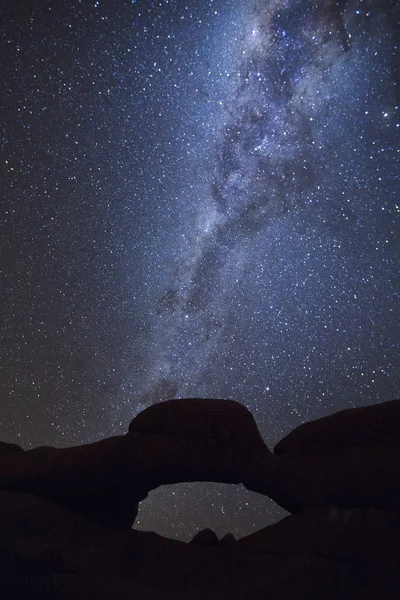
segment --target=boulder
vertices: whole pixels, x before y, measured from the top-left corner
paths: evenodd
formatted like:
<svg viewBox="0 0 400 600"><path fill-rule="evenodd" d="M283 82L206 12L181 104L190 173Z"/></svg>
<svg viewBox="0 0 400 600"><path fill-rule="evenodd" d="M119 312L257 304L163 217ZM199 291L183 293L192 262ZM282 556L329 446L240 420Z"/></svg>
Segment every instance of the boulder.
<svg viewBox="0 0 400 600"><path fill-rule="evenodd" d="M296 429L277 445L274 454L266 452L259 455L257 463L244 483L248 489L267 495L290 512L295 512L309 506L344 506L370 508L400 508L400 438L398 434L400 419L400 401L394 401L370 407L341 411L332 416L303 425Z"/></svg>
<svg viewBox="0 0 400 600"><path fill-rule="evenodd" d="M190 542L190 544L194 544L200 546L215 547L219 545L219 540L217 536L213 530L207 528L200 531L194 536Z"/></svg>
<svg viewBox="0 0 400 600"><path fill-rule="evenodd" d="M400 400L395 400L374 405L359 408L347 409L333 414L301 425L292 431L275 446L274 453L280 455L295 455L315 453L329 453L340 452L352 446L367 446L376 444L384 440L393 444L393 446L400 447Z"/></svg>
<svg viewBox="0 0 400 600"><path fill-rule="evenodd" d="M246 407L235 401L229 400L188 398L190 399L177 399L152 405L137 415L129 425L129 433L143 433L166 436L179 436L189 439L214 440L231 446L242 447L249 446L253 448L263 448L264 444L252 415Z"/></svg>
<svg viewBox="0 0 400 600"><path fill-rule="evenodd" d="M221 538L219 542L221 546L231 546L231 545L236 543L236 541L237 541L232 533L227 533Z"/></svg>

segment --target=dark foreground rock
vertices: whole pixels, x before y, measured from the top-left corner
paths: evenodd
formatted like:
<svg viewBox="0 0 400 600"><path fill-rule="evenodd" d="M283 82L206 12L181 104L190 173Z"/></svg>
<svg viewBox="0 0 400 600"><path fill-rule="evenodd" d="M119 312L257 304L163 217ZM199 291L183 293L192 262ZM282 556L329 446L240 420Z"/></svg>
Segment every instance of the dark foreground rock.
<svg viewBox="0 0 400 600"><path fill-rule="evenodd" d="M400 444L399 436L400 426L400 400L358 408L344 410L328 416L304 424L296 428L275 446L274 452L280 455L297 454L307 454L319 452L339 452L354 446L373 446L378 443L391 443L397 446Z"/></svg>
<svg viewBox="0 0 400 600"><path fill-rule="evenodd" d="M231 600L338 599L396 600L400 597L400 401L342 412L299 427L278 444L273 454L263 443L250 412L233 401L188 399L167 402L147 409L132 421L128 434L81 447L65 449L40 448L26 453L16 445L0 443L0 599L8 600L24 598L59 599L199 599ZM188 544L129 529L139 502L153 488L166 483L197 480L243 483L249 488L267 494L293 512L291 517L240 540L219 541L211 530L203 530Z"/></svg>
<svg viewBox="0 0 400 600"><path fill-rule="evenodd" d="M154 406L140 414L131 423L128 434L77 447L61 449L42 447L26 452L18 451L15 445L3 444L4 450L0 449L0 489L36 494L62 503L88 518L111 525L131 527L137 513L138 503L146 497L149 491L161 485L189 481L213 481L227 483L240 483L245 480L248 467L253 463L254 457L269 453L259 433L251 413L241 404L231 401L205 399L189 399L185 400L174 400Z"/></svg>
<svg viewBox="0 0 400 600"><path fill-rule="evenodd" d="M292 513L305 507L319 505L388 508L400 509L400 401L393 401L378 405L342 411L333 415L302 425L276 445L273 464L265 454L263 461L269 464L263 470L263 476L257 476L252 483L251 489L267 494Z"/></svg>
<svg viewBox="0 0 400 600"><path fill-rule="evenodd" d="M219 545L219 540L217 536L213 530L207 528L198 532L193 538L190 542L190 544L194 544L202 546L210 547L214 546L215 547Z"/></svg>
<svg viewBox="0 0 400 600"><path fill-rule="evenodd" d="M228 547L187 544L165 539L155 534L115 529L89 522L56 503L31 496L4 492L0 498L2 536L1 543L0 598L7 600L32 597L44 600L94 599L103 600L141 599L244 600L286 599L303 600L340 599L398 600L400 589L400 574L398 570L399 514L353 512L350 516L345 509L309 508Z"/></svg>

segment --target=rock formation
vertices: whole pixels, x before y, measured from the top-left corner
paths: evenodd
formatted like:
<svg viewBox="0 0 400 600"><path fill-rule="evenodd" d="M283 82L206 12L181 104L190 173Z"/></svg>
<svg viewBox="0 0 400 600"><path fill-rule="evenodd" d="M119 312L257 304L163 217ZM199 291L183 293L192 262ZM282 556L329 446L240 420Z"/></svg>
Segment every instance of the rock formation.
<svg viewBox="0 0 400 600"><path fill-rule="evenodd" d="M355 409L349 409L298 427L277 444L273 455L264 453L262 462L244 483L250 489L268 495L291 513L305 507L321 505L334 506L383 507L400 508L400 458L400 401L393 401L378 405Z"/></svg>
<svg viewBox="0 0 400 600"><path fill-rule="evenodd" d="M400 597L400 414L400 401L344 411L300 426L279 443L272 453L264 443L247 408L233 401L193 399L168 401L148 408L132 420L128 434L65 450L45 447L25 452L18 445L0 442L0 597L5 600L29 597L52 599L84 598L203 599L287 598L312 600L341 598L394 599ZM140 500L159 485L187 481L243 482L251 490L266 494L293 513L282 521L238 541L218 541L214 533L203 529L189 545L131 529Z"/></svg>
<svg viewBox="0 0 400 600"><path fill-rule="evenodd" d="M31 493L57 501L87 517L104 523L131 527L135 517L138 503L145 498L150 490L165 484L193 481L213 481L227 483L240 483L245 479L248 466L253 462L255 457L267 451L251 414L243 405L233 401L194 399L174 400L153 406L139 414L131 423L128 434L77 447L61 449L42 447L26 452L16 451L15 445L3 444L4 448L0 453L0 489Z"/></svg>
<svg viewBox="0 0 400 600"><path fill-rule="evenodd" d="M194 536L190 542L190 544L195 544L201 546L214 547L219 545L219 540L215 532L208 528L207 528L200 531Z"/></svg>

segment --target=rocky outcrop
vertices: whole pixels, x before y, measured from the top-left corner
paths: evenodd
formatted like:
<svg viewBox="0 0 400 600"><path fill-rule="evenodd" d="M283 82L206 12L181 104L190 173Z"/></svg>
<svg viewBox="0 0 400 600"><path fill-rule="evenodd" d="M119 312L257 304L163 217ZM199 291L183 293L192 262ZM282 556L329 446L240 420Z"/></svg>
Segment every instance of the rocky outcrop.
<svg viewBox="0 0 400 600"><path fill-rule="evenodd" d="M140 558L148 553L164 554L186 546L183 542L168 540L156 534L142 532L128 529L124 530L111 528L84 518L79 514L59 503L30 494L0 491L0 560L7 558L7 565L11 568L24 568L46 572L103 573L128 574L140 562Z"/></svg>
<svg viewBox="0 0 400 600"><path fill-rule="evenodd" d="M144 410L131 423L128 434L73 448L61 449L45 447L25 452L17 445L0 443L0 598L40 597L44 599L95 598L201 599L287 598L312 600L344 598L393 599L400 597L400 484L400 401L349 410L298 427L276 446L274 454L266 447L248 410L234 401L190 399L169 401ZM278 523L236 542L233 538L219 541L211 530L203 530L188 544L129 529L139 503L150 490L162 484L195 480L245 484L248 488L268 495L294 514Z"/></svg>
<svg viewBox="0 0 400 600"><path fill-rule="evenodd" d="M128 434L77 447L61 449L42 447L26 452L16 452L10 445L10 452L0 452L0 489L31 493L57 501L87 517L110 525L131 527L136 515L138 503L146 497L149 491L163 484L192 481L214 481L226 483L241 483L245 478L247 469L255 457L266 450L251 413L241 404L231 401L204 399L187 399L171 401L150 407L132 421Z"/></svg>
<svg viewBox="0 0 400 600"><path fill-rule="evenodd" d="M25 494L2 492L0 496L0 597L5 600L16 600L29 597L44 600L63 600L91 598L98 600L126 600L133 598L159 600L249 600L281 599L302 600L359 600L398 600L400 588L399 557L399 515L396 511L352 509L333 507L310 507L268 528L226 546L222 544L208 545L194 543L186 544L149 533L114 529L88 521L58 503Z"/></svg>
<svg viewBox="0 0 400 600"><path fill-rule="evenodd" d="M4 454L8 454L12 452L23 452L23 450L19 445L0 441L0 456Z"/></svg>
<svg viewBox="0 0 400 600"><path fill-rule="evenodd" d="M277 523L237 541L238 547L254 552L280 554L287 553L298 556L317 556L336 561L344 560L368 563L372 565L398 563L400 559L400 511L387 509L371 509L354 507L318 506L305 508Z"/></svg>
<svg viewBox="0 0 400 600"><path fill-rule="evenodd" d="M190 542L190 544L195 544L201 546L211 547L215 547L219 545L219 540L217 536L213 530L207 528L200 531L194 536Z"/></svg>
<svg viewBox="0 0 400 600"><path fill-rule="evenodd" d="M321 505L330 506L350 506L384 508L400 508L400 435L400 401L394 401L378 405L342 411L331 416L302 425L293 431L276 446L274 456L265 452L256 468L244 483L250 489L268 495L290 512L295 512L305 507Z"/></svg>
<svg viewBox="0 0 400 600"><path fill-rule="evenodd" d="M227 533L220 539L219 543L224 546L231 546L231 545L236 543L236 540L233 534L231 533Z"/></svg>
<svg viewBox="0 0 400 600"><path fill-rule="evenodd" d="M185 437L187 439L199 438L203 440L214 441L234 447L263 447L264 443L260 435L252 415L242 404L231 400L190 398L188 399L177 399L153 405L138 414L129 425L129 433L143 433L156 435L175 436Z"/></svg>
<svg viewBox="0 0 400 600"><path fill-rule="evenodd" d="M128 434L73 448L59 449L45 447L23 452L18 446L2 444L0 448L0 489L37 494L62 503L88 518L111 525L130 527L136 515L138 503L146 497L149 491L163 484L191 481L214 481L226 483L243 483L248 489L267 495L290 512L309 506L324 505L379 507L400 507L400 462L397 458L400 452L400 437L396 436L400 421L400 403L396 401L376 406L350 410L299 427L277 445L274 454L264 444L251 414L244 406L232 401L196 399L183 399L154 405L141 413L131 422Z"/></svg>
<svg viewBox="0 0 400 600"><path fill-rule="evenodd" d="M226 483L243 483L248 489L267 495L292 513L308 506L326 505L400 508L400 462L398 458L400 451L400 402L390 402L380 405L344 411L299 427L278 444L273 454L264 443L251 414L244 406L232 401L201 399L183 399L154 405L141 413L131 422L128 434L73 448L59 449L44 447L25 452L15 445L2 443L0 447L0 489L37 494L62 503L88 518L113 525L130 527L136 515L138 503L146 497L149 491L163 484L191 481L214 481Z"/></svg>
<svg viewBox="0 0 400 600"><path fill-rule="evenodd" d="M351 447L370 446L384 442L394 444L397 448L400 444L399 436L400 426L400 401L397 400L359 408L347 409L336 413L304 424L298 427L291 432L275 446L274 453L281 455L303 455L313 453L327 453L340 452Z"/></svg>

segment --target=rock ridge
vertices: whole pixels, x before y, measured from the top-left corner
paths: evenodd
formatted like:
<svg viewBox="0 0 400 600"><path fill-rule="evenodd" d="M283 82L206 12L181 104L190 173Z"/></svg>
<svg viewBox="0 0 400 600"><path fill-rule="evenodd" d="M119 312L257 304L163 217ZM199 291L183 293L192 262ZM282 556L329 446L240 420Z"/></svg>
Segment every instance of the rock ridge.
<svg viewBox="0 0 400 600"><path fill-rule="evenodd" d="M400 400L342 411L297 427L271 451L261 437L251 413L243 405L231 400L190 398L168 401L149 407L132 420L127 434L72 448L41 447L26 452L16 444L0 443L0 597L7 599L31 596L45 598L117 598L187 598L244 599L286 598L305 599L336 598L399 599L400 588ZM187 481L214 481L244 484L248 489L267 495L293 514L285 519L238 541L229 536L221 541L207 528L197 534L189 545L131 529L139 504L153 488L166 484Z"/></svg>

